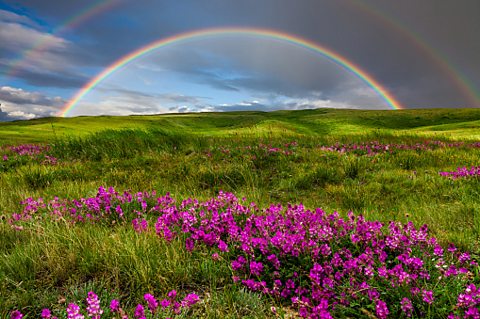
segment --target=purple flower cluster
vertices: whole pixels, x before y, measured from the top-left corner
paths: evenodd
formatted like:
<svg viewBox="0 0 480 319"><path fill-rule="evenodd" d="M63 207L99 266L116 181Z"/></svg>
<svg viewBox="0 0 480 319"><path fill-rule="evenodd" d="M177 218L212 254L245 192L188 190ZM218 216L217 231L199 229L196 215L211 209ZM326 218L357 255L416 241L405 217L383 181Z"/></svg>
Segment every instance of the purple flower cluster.
<svg viewBox="0 0 480 319"><path fill-rule="evenodd" d="M84 316L79 312L81 311L79 306L78 305L74 303L70 303L67 308L66 310L67 314L67 319L84 319Z"/></svg>
<svg viewBox="0 0 480 319"><path fill-rule="evenodd" d="M474 284L470 284L463 293L459 294L457 301L457 305L458 309L464 310L465 318L480 319L480 287L477 288Z"/></svg>
<svg viewBox="0 0 480 319"><path fill-rule="evenodd" d="M92 291L90 291L86 300L88 307L87 305L87 310L88 316L92 318L93 319L100 319L101 315L102 315L103 311L100 307L100 302L97 295Z"/></svg>
<svg viewBox="0 0 480 319"><path fill-rule="evenodd" d="M343 219L336 213L328 215L320 209L308 211L301 205L284 207L273 205L260 212L253 203L245 206L232 194L221 192L217 198L203 203L192 199L183 201L180 207L166 207L158 211L160 215L155 226L158 235L170 242L179 232L190 236L186 240L186 248L191 251L200 245L215 248L220 241L227 244L232 257L231 266L235 273L234 282L240 282L251 290L292 302L298 308L300 316L314 318L327 318L337 311L355 304L373 304L377 317L382 318L402 316L423 315L430 305L449 308L452 313L459 310L454 305L446 304L444 300L436 302L434 288L438 285L467 282L474 272L478 271L478 265L467 253L459 254L452 244L446 255L434 237L428 237L426 224L417 230L411 222L404 225L392 222L387 226L377 221L370 222L350 213L347 219Z"/></svg>
<svg viewBox="0 0 480 319"><path fill-rule="evenodd" d="M23 318L23 314L20 311L16 310L12 312L10 316L10 319L21 319Z"/></svg>
<svg viewBox="0 0 480 319"><path fill-rule="evenodd" d="M46 218L56 220L65 219L73 223L104 222L109 223L126 222L130 222L137 232L147 231L148 226L148 222L145 218L148 216L150 211L154 210L156 200L166 204L173 202L168 193L165 197L155 198L156 192L145 192L131 193L127 191L120 193L116 192L113 186L107 189L100 187L97 193L94 197L89 197L70 200L56 198L47 202L42 198L35 199L29 198L22 201L23 209L21 213L13 213L9 221L13 225L17 225L20 221L39 220Z"/></svg>
<svg viewBox="0 0 480 319"><path fill-rule="evenodd" d="M460 167L458 168L454 171L449 171L439 172L440 175L446 177L450 177L453 179L455 179L463 177L480 177L480 166L474 167L476 166L472 166L469 170L467 167Z"/></svg>
<svg viewBox="0 0 480 319"><path fill-rule="evenodd" d="M189 198L178 203L168 195L157 197L155 192L119 193L112 188L100 188L95 197L68 201L56 199L47 203L42 200L26 199L22 213L12 217L12 224L26 220L61 217L74 223L123 221L127 225L130 221L137 232L155 232L162 239L168 241L185 239L185 250L208 249L213 259L230 261L233 272L233 281L253 291L265 294L296 307L300 316L311 318L329 318L347 309L369 310L379 318L414 317L445 317L450 314L459 318L474 318L474 308L479 306L478 282L472 279L480 270L477 262L467 252L460 252L453 244L444 249L435 238L429 236L427 225L417 228L412 223L402 224L395 222L384 224L378 221L369 221L350 212L344 219L338 213L328 214L321 209L308 210L302 205L272 205L261 211L256 204L237 199L233 194L221 192L216 198L204 201ZM170 306L173 314L183 302L175 302L176 292L172 291L168 298L157 302L152 295L145 295L148 308L138 307L138 318L142 318L144 311L155 312L160 306L164 309ZM458 296L458 304L451 303L452 298L440 298L447 290L449 295ZM112 302L111 307L118 309L119 305ZM192 302L184 299L185 305Z"/></svg>
<svg viewBox="0 0 480 319"><path fill-rule="evenodd" d="M50 150L49 146L42 145L26 144L15 146L6 146L0 147L0 155L2 158L3 162L17 162L23 159L32 159L36 161L44 164L53 165L57 164L57 158L50 156L47 154Z"/></svg>
<svg viewBox="0 0 480 319"><path fill-rule="evenodd" d="M390 144L384 144L377 141L358 143L343 144L337 143L330 146L320 146L320 150L326 151L344 153L352 153L358 155L367 155L372 156L381 153L394 153L400 150L410 150L421 151L432 150L440 148L480 148L480 142L471 143L457 142L446 143L441 141L432 141L428 140L421 143L409 144L398 144L394 143Z"/></svg>
<svg viewBox="0 0 480 319"><path fill-rule="evenodd" d="M109 318L117 318L116 314L123 319L133 318L137 319L156 318L164 318L165 316L174 317L177 315L181 315L183 311L191 307L200 301L199 296L193 293L186 295L182 300L178 300L176 291L174 290L169 293L167 298L161 301L161 308L153 295L148 293L143 296L148 305L146 309L142 304L138 304L135 309L133 315L129 316L127 312L121 308L119 301L115 299L111 300L109 308ZM86 300L87 307L85 308L88 318L96 319L100 319L104 313L97 295L93 291L89 291ZM85 319L84 313L79 305L75 303L69 303L65 311L67 319ZM50 309L46 308L41 311L41 319L54 319L63 318L60 314L59 317L53 316ZM22 319L23 315L20 311L16 310L11 312L10 319Z"/></svg>
<svg viewBox="0 0 480 319"><path fill-rule="evenodd" d="M41 318L44 319L57 319L57 317L52 317L51 312L48 308L44 308L41 313Z"/></svg>
<svg viewBox="0 0 480 319"><path fill-rule="evenodd" d="M363 155L372 156L379 154L386 153L394 154L399 151L405 150L424 151L445 148L480 148L480 142L469 143L463 142L445 142L433 140L428 140L412 144L392 143L382 143L378 141L373 141L357 143L352 143L344 144L338 143L331 145L319 145L318 147L321 151L344 153L350 153L361 156ZM249 146L226 147L222 146L218 147L214 147L204 153L209 157L243 157L251 159L277 154L294 155L299 144L295 141L293 141L282 145L274 146L261 143L259 145Z"/></svg>
<svg viewBox="0 0 480 319"><path fill-rule="evenodd" d="M12 152L17 154L21 156L33 156L37 155L42 154L49 150L48 146L29 144L22 144L24 145L13 146L9 146L5 147Z"/></svg>

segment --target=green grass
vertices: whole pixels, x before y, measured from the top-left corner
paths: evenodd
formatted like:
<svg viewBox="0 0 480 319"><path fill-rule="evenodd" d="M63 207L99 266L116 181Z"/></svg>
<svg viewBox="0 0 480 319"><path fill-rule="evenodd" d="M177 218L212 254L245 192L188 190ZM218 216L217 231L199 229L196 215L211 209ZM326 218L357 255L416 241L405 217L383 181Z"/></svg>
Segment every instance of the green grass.
<svg viewBox="0 0 480 319"><path fill-rule="evenodd" d="M31 161L3 167L0 174L0 215L5 217L21 208L19 202L26 198L76 198L94 195L99 186L113 186L119 190L170 192L177 199L193 197L205 200L222 190L234 192L239 198L244 196L262 206L272 203L302 203L310 208L319 207L344 214L350 210L365 215L368 219L410 221L418 225L428 224L431 232L444 243L453 242L465 250L480 254L480 179L451 180L437 175L440 170L452 170L459 166L479 165L480 149L441 149L430 151L401 151L394 155L380 154L372 157L327 153L318 149L317 145L376 140L387 143L413 143L429 139L449 141L480 141L480 109L443 110L363 111L321 109L297 111L213 113L117 117L51 118L0 124L0 144L43 143L52 145L51 154L59 158L59 165L50 166ZM110 291L116 288L130 304L148 291L161 294L174 288L187 292L198 291L207 299L192 316L213 318L268 317L271 303L232 284L228 264L215 263L202 250L191 254L185 251L180 241L167 246L154 235L139 236L129 227L111 227L95 226L73 227L47 223L16 232L3 222L0 226L0 309L11 309L16 305L26 311L38 311L43 306L59 307L58 298L63 296L70 300L82 297L87 289ZM299 143L294 155L257 156L255 160L241 155L223 156L218 151L211 157L206 156L207 150L220 146L232 149L236 146L266 144L281 145L292 140Z"/></svg>

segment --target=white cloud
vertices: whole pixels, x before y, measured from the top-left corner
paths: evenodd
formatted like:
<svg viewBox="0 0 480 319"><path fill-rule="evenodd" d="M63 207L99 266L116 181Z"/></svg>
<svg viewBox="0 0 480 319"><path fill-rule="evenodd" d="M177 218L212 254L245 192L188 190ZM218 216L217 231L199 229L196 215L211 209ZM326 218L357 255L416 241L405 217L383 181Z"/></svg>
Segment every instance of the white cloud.
<svg viewBox="0 0 480 319"><path fill-rule="evenodd" d="M33 113L26 113L22 111L15 111L8 113L8 116L14 119L19 119L23 120L28 119L32 119L38 117Z"/></svg>
<svg viewBox="0 0 480 319"><path fill-rule="evenodd" d="M264 111L287 110L295 110L321 108L359 108L354 105L341 102L335 102L335 101L310 98L301 98L297 99L293 98L288 98L278 99L278 98L273 101L267 101L259 102L258 100L248 101L243 101L236 103L213 105L208 106L208 111L218 111L222 112L235 111Z"/></svg>
<svg viewBox="0 0 480 319"><path fill-rule="evenodd" d="M0 87L0 103L3 111L0 115L0 120L25 119L29 119L38 117L55 116L59 110L66 102L65 100L60 97L50 97L38 92L32 92L21 89L8 86Z"/></svg>
<svg viewBox="0 0 480 319"><path fill-rule="evenodd" d="M368 89L360 90L355 86L353 90L346 90L341 94L330 99L321 98L322 94L314 93L304 98L293 98L285 96L275 95L263 98L254 97L250 100L241 100L237 102L212 104L209 99L192 96L171 93L159 94L148 94L126 90L116 90L114 95L105 94L101 97L95 97L89 101L80 101L71 115L121 115L175 113L196 112L260 111L293 110L323 108L356 109L368 108L373 109L386 108L379 104L379 97Z"/></svg>
<svg viewBox="0 0 480 319"><path fill-rule="evenodd" d="M315 99L303 98L301 99L290 99L285 101L282 106L282 109L297 110L303 109L320 108L360 108L354 105L342 102L334 101L327 99L326 100L322 99Z"/></svg>
<svg viewBox="0 0 480 319"><path fill-rule="evenodd" d="M57 107L64 105L66 101L60 97L49 97L39 92L31 92L20 88L16 88L8 86L2 86L0 89L0 100L17 104L22 105L26 104L37 105L43 105Z"/></svg>
<svg viewBox="0 0 480 319"><path fill-rule="evenodd" d="M176 93L147 93L124 89L118 89L97 90L89 100L81 100L70 113L71 116L80 115L121 115L144 114L153 114L177 112L198 112L213 111L214 109L208 106L203 106L203 101L208 100L207 97L193 96Z"/></svg>
<svg viewBox="0 0 480 319"><path fill-rule="evenodd" d="M99 102L84 101L80 101L75 107L71 115L122 115L145 114L152 114L165 112L167 110L162 108L158 100L154 97L132 93L128 94L120 94L119 94L102 98Z"/></svg>

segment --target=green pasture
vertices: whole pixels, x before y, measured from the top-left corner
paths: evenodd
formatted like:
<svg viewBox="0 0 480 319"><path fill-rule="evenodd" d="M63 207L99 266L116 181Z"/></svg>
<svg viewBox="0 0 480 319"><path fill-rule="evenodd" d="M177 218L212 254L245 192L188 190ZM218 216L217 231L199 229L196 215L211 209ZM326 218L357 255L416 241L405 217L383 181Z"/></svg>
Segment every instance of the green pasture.
<svg viewBox="0 0 480 319"><path fill-rule="evenodd" d="M48 118L0 124L0 145L38 143L51 145L49 154L58 158L58 165L48 165L33 161L0 166L0 213L3 221L0 225L0 318L16 305L26 312L38 313L42 306L60 307L59 298L80 298L89 288L104 292L106 298L114 288L128 304L140 299L145 292L165 293L174 288L185 292L198 291L206 301L190 316L212 318L271 317L270 302L232 284L228 263L213 264L206 250L191 254L185 251L180 240L168 246L154 235L138 235L128 226L109 227L91 226L72 227L55 224L35 224L20 233L14 230L4 221L14 212L21 211L20 201L28 197L49 199L94 196L100 186L112 186L119 190L170 192L174 198L210 198L222 190L232 192L264 207L272 203L302 203L309 208L321 207L328 212L337 211L344 215L350 210L371 220L413 222L417 225L428 224L431 233L444 244L451 242L477 256L480 252L480 178L454 180L439 176L438 171L455 170L458 166L480 166L480 148L442 148L424 151L405 150L368 156L322 151L319 146L338 143L370 142L414 144L428 140L480 142L480 109L453 109L369 111L319 109L296 111L173 114L151 116ZM235 150L240 146L257 146L261 143L279 147L294 140L297 144L292 155L277 154L267 155L257 150L253 159L239 151L228 156L218 151L219 147Z"/></svg>

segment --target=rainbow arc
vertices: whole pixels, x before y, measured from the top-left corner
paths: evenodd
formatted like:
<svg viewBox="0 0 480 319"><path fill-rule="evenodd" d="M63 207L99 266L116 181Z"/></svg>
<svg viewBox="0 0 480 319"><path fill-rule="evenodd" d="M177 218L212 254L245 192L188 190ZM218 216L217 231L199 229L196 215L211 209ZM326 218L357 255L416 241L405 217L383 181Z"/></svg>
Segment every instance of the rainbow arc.
<svg viewBox="0 0 480 319"><path fill-rule="evenodd" d="M315 52L335 63L351 73L360 79L370 87L393 109L402 109L403 107L399 101L382 85L368 73L356 64L340 54L324 46L298 36L274 30L266 29L233 27L231 28L214 28L197 30L176 35L155 41L133 51L117 60L93 78L78 91L58 114L63 117L68 116L82 98L86 95L100 83L116 71L131 62L157 49L185 41L195 39L223 36L244 35L278 40L298 46Z"/></svg>

